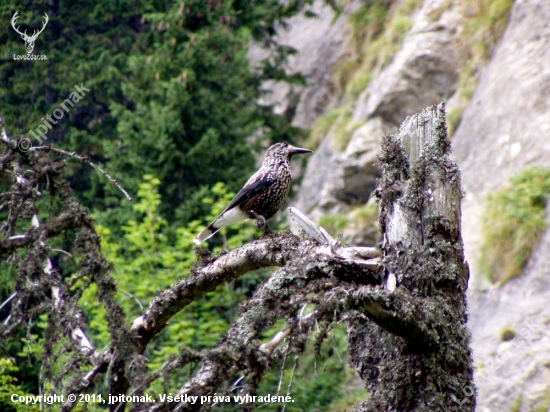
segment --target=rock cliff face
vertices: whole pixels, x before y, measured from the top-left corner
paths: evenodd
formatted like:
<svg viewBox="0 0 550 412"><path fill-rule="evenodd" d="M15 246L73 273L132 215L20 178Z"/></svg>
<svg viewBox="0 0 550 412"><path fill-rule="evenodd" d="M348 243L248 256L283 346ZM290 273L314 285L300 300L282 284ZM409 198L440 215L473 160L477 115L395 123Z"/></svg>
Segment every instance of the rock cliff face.
<svg viewBox="0 0 550 412"><path fill-rule="evenodd" d="M492 287L477 274L475 262L480 241L479 220L483 201L487 193L504 186L512 175L532 164L550 167L550 2L537 0L517 0L512 8L507 28L480 74L478 83L452 139L455 160L460 166L465 194L463 206L463 236L472 274L469 293L470 323L479 394L477 402L479 411L513 411L546 410L550 404L550 328L550 230L546 233L521 276L498 288ZM381 135L395 131L406 116L420 111L426 106L446 100L449 112L459 104L460 73L465 69L460 41L468 8L477 2L438 0L421 0L411 17L412 25L390 64L373 72L369 83L353 104L351 121L358 123L344 149L335 144L334 127L330 128L307 165L294 205L316 220L327 213L346 213L355 205L365 203L376 186L379 170L376 162ZM319 19L297 18L290 22L291 29L281 40L301 51L291 63L291 68L305 73L310 86L299 89L290 89L271 84L273 101L281 102L281 111L286 111L295 104L294 125L309 127L330 108L343 104L333 80L337 63L349 55L352 32L346 16L363 5L358 1L350 3L335 22L333 11L316 3Z"/></svg>
<svg viewBox="0 0 550 412"><path fill-rule="evenodd" d="M275 104L278 113L288 113L294 126L310 128L317 118L336 103L336 86L332 77L336 64L346 55L349 30L345 17L360 5L357 1L351 3L344 7L341 17L334 20L335 15L333 10L323 2L317 1L310 10L316 14L316 18L308 18L302 15L295 17L289 21L286 30L280 29L278 41L282 44L289 45L297 50L297 54L289 57L287 72L292 73L301 73L306 79L309 86L290 86L284 83L266 82L264 86L269 92L265 97L265 104ZM269 56L269 52L254 43L249 52L249 56L253 63Z"/></svg>
<svg viewBox="0 0 550 412"><path fill-rule="evenodd" d="M476 249L479 243L479 220L482 202L487 193L503 186L513 174L531 165L550 166L550 3L533 0L516 1L512 9L508 26L488 65L484 69L473 97L453 138L454 156L461 169L463 186L466 194L463 204L463 233L468 261L475 262L477 256ZM519 411L532 411L537 406L546 411L550 405L550 332L548 325L550 317L550 232L548 230L521 276L496 289L487 288L474 270L474 284L470 296L470 322L473 338L474 359L478 367L479 411L509 411L515 403ZM500 339L504 329L515 331L515 339L504 342Z"/></svg>
<svg viewBox="0 0 550 412"><path fill-rule="evenodd" d="M452 95L456 88L461 63L456 52L455 37L457 18L455 10L442 11L437 22L430 19L431 12L445 2L427 1L414 18L413 26L404 40L401 49L395 56L392 63L373 79L359 97L354 107L352 120L362 124L352 135L344 151L335 150L332 136L330 131L315 155L310 161L306 170L297 203L298 208L307 212L315 219L327 212L344 212L352 205L366 202L375 188L379 173L377 158L381 136L395 130L406 116L414 114L429 105L437 103Z"/></svg>

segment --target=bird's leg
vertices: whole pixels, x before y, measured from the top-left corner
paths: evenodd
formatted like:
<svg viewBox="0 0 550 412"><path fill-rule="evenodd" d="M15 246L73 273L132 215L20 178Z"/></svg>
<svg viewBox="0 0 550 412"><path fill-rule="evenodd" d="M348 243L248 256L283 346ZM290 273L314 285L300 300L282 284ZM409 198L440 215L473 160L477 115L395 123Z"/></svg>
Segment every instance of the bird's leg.
<svg viewBox="0 0 550 412"><path fill-rule="evenodd" d="M255 227L262 231L264 235L266 235L270 233L270 231L268 227L267 221L264 216L260 215L259 215L253 211L250 211L251 215L253 216L255 220Z"/></svg>

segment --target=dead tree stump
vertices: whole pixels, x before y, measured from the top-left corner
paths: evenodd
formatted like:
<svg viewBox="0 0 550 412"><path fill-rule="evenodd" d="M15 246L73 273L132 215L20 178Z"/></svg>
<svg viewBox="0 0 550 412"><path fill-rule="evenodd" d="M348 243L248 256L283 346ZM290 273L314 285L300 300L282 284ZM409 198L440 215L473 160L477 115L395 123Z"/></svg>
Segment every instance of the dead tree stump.
<svg viewBox="0 0 550 412"><path fill-rule="evenodd" d="M356 409L364 411L457 411L466 412L475 410L475 394L471 353L469 348L470 336L467 326L466 292L469 275L468 265L465 260L461 235L461 200L462 194L459 168L449 159L450 143L447 137L444 104L428 108L404 121L398 134L384 137L380 159L383 173L377 193L379 202L381 239L380 243L385 271L385 287L365 286L355 295L361 303L358 308L373 322L365 322L358 318L347 323L351 363L356 367L369 392L369 400Z"/></svg>

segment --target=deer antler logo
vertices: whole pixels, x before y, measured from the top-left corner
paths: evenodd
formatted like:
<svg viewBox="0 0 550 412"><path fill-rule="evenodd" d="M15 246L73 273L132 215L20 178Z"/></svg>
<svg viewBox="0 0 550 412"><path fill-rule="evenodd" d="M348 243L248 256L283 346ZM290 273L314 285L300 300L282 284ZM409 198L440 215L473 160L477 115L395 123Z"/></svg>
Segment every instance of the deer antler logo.
<svg viewBox="0 0 550 412"><path fill-rule="evenodd" d="M18 11L16 11L12 18L12 26L17 33L21 35L21 36L25 42L25 45L28 56L32 53L36 40L38 36L45 28L49 20L49 18L47 14L44 15L45 20L41 29L39 30L35 29L32 36L27 35L26 30L23 32L19 31L19 27L20 26L16 27L16 21L18 17Z"/></svg>

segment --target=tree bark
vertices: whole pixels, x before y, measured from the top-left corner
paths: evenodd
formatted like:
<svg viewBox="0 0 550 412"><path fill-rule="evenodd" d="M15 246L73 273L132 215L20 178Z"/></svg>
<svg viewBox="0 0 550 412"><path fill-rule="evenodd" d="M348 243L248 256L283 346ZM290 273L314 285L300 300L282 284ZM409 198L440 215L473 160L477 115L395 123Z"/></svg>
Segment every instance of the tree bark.
<svg viewBox="0 0 550 412"><path fill-rule="evenodd" d="M398 134L385 137L382 144L381 162L383 173L377 192L379 201L381 237L380 243L385 271L385 288L363 287L356 291L357 307L371 322L360 316L348 322L349 352L353 366L357 369L369 392L369 401L356 409L364 411L473 411L475 407L475 394L469 332L467 328L466 293L469 271L464 255L460 223L462 194L459 169L449 158L450 145L446 131L444 105L428 107L420 113L406 119Z"/></svg>

